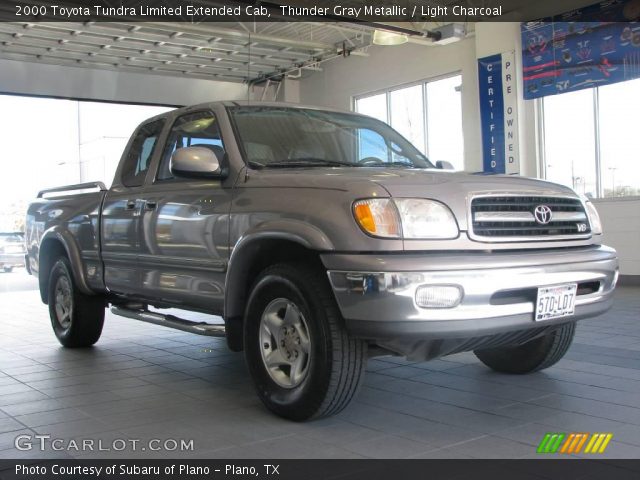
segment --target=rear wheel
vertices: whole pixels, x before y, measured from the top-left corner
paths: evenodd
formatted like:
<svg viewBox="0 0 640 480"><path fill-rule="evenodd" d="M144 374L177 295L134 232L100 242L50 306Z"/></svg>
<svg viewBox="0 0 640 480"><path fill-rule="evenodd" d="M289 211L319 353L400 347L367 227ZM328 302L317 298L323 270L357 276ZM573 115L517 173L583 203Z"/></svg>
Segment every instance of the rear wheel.
<svg viewBox="0 0 640 480"><path fill-rule="evenodd" d="M5 266L3 269L5 273L11 273L13 271L13 267L11 266Z"/></svg>
<svg viewBox="0 0 640 480"><path fill-rule="evenodd" d="M69 260L65 257L61 257L56 262L50 272L48 291L48 302L50 318L55 335L61 344L66 347L88 347L96 343L100 337L104 323L105 309L104 299L99 296L92 296L81 293L77 288L72 275Z"/></svg>
<svg viewBox="0 0 640 480"><path fill-rule="evenodd" d="M500 347L473 351L475 355L486 365L496 371L504 373L521 374L529 373L545 369L557 363L567 352L572 342L575 332L575 322L572 322L540 337L518 346L510 347Z"/></svg>
<svg viewBox="0 0 640 480"><path fill-rule="evenodd" d="M245 356L259 397L268 408L279 416L298 421L328 416L339 412L347 406L357 391L366 365L366 344L348 335L326 278L314 268L279 264L268 268L260 274L251 293L245 317L244 338Z"/></svg>

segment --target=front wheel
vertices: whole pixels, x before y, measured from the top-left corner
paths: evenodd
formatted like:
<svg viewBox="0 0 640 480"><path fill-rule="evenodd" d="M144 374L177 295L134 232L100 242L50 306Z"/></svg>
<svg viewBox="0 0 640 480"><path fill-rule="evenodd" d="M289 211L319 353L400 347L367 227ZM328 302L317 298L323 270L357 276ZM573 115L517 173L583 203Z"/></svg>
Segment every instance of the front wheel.
<svg viewBox="0 0 640 480"><path fill-rule="evenodd" d="M11 266L5 266L3 269L4 272L7 273L11 273L13 271L13 267Z"/></svg>
<svg viewBox="0 0 640 480"><path fill-rule="evenodd" d="M50 271L48 294L48 303L51 322L55 334L59 342L66 347L89 347L96 343L101 335L104 321L105 311L104 300L99 296L86 295L78 290L72 275L69 260L65 257L60 257Z"/></svg>
<svg viewBox="0 0 640 480"><path fill-rule="evenodd" d="M504 373L521 374L529 373L545 369L557 363L567 352L572 342L575 332L575 321L521 345L512 347L500 347L478 350L474 351L475 355L486 365L496 371Z"/></svg>
<svg viewBox="0 0 640 480"><path fill-rule="evenodd" d="M366 363L366 342L349 337L326 278L313 267L279 264L268 268L260 274L251 293L245 317L244 336L245 357L259 397L268 408L279 416L298 421L319 418L338 413L348 405L358 389Z"/></svg>

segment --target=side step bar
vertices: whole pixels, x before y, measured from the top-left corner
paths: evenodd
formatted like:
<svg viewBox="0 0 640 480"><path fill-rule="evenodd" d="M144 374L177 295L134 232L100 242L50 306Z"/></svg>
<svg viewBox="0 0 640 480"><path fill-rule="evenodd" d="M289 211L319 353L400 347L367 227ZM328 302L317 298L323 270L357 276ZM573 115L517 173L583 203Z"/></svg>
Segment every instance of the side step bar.
<svg viewBox="0 0 640 480"><path fill-rule="evenodd" d="M182 319L172 315L165 315L145 310L135 310L117 306L112 306L110 310L116 315L171 328L195 334L216 337L225 337L225 326L222 324L212 324L204 322L198 323Z"/></svg>

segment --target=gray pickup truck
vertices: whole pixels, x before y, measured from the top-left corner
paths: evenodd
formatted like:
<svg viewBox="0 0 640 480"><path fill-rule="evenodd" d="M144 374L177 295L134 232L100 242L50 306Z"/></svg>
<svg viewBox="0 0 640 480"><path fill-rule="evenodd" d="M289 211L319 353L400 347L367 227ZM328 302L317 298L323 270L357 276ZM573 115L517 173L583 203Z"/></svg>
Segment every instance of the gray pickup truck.
<svg viewBox="0 0 640 480"><path fill-rule="evenodd" d="M403 137L380 121L356 114L279 104L226 102L182 108L144 121L132 135L109 190L97 182L43 191L27 210L28 271L38 276L42 301L48 305L54 333L65 347L88 347L100 339L106 307L118 315L209 336L226 336L230 350L243 351L259 397L271 411L289 419L304 420L338 413L351 401L362 379L367 357L398 354L419 361L472 350L483 363L498 372L527 373L550 367L567 353L577 320L602 314L610 307L618 273L616 252L602 244L602 228L595 206L566 187L529 178L468 174L438 168ZM224 322L195 322L164 312L168 307L220 316Z"/></svg>

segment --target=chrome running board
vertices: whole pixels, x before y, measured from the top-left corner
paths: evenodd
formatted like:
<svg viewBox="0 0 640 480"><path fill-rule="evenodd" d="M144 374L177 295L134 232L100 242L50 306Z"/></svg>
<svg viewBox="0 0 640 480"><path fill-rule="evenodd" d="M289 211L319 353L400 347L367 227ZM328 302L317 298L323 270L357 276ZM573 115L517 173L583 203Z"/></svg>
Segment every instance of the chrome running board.
<svg viewBox="0 0 640 480"><path fill-rule="evenodd" d="M216 337L225 337L225 325L221 324L212 324L204 322L197 323L190 321L171 315L165 315L145 310L137 310L116 306L112 306L110 310L114 314L136 320L200 335Z"/></svg>

